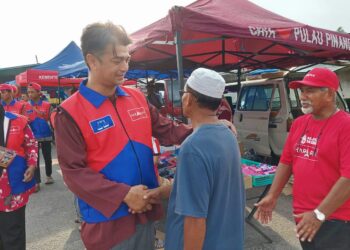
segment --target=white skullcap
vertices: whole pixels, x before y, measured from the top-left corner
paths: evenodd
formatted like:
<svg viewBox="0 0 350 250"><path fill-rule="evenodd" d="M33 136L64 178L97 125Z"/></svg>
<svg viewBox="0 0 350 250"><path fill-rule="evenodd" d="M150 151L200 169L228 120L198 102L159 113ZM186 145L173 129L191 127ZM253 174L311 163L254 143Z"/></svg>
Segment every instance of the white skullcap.
<svg viewBox="0 0 350 250"><path fill-rule="evenodd" d="M214 71L209 69L201 68L197 68L199 69L194 70L188 79L186 83L190 88L206 96L208 96L214 98L221 99L224 92L225 86L225 81L221 75Z"/></svg>

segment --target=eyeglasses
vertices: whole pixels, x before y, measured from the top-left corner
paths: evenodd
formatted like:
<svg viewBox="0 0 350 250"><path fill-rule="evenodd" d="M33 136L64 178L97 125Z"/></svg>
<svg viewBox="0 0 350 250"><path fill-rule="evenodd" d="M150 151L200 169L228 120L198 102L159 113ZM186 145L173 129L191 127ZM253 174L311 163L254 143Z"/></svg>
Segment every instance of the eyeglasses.
<svg viewBox="0 0 350 250"><path fill-rule="evenodd" d="M189 91L181 90L179 90L180 97L181 97L186 93L191 93Z"/></svg>

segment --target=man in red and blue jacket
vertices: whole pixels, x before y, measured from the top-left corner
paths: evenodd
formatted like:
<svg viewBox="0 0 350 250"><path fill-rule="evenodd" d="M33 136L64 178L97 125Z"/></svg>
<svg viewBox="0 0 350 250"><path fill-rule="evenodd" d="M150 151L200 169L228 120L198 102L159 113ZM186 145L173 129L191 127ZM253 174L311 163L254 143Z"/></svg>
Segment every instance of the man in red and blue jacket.
<svg viewBox="0 0 350 250"><path fill-rule="evenodd" d="M124 76L127 71L130 57L127 46L131 41L122 27L109 23L104 24L96 23L86 27L81 39L83 55L90 70L88 79L82 82L77 92L62 103L55 118L54 124L58 158L64 180L69 188L79 199L79 208L83 218L81 236L86 248L103 250L118 247L129 246L124 249L154 249L154 221L160 219L162 215L162 210L159 204L153 206L144 198L148 190L159 186L153 164L152 141L152 135L160 140L161 145L168 145L179 144L191 133L191 129L183 125L177 125L165 118L160 116L155 107L148 104L143 94L137 90L121 86L124 80ZM140 212L134 214L130 210Z"/></svg>
<svg viewBox="0 0 350 250"><path fill-rule="evenodd" d="M51 184L54 182L52 176L52 164L51 149L52 133L51 129L49 125L49 119L50 115L51 107L50 103L45 101L41 100L41 86L37 83L32 82L28 84L27 92L30 99L29 104L31 105L32 111L29 115L30 122L30 126L33 132L35 137L39 143L39 147L42 151L44 160L45 162L46 180L45 184ZM38 161L38 166L35 173L35 177L37 182L37 192L40 188L39 183L41 183L41 177L40 173L39 160Z"/></svg>
<svg viewBox="0 0 350 250"><path fill-rule="evenodd" d="M27 118L20 115L14 114L9 112L5 112L2 106L0 106L0 146L17 154L11 163L6 167L3 165L0 166L0 249L25 249L25 207L28 201L29 197L34 191L35 179L33 178L37 160L37 143L29 126Z"/></svg>

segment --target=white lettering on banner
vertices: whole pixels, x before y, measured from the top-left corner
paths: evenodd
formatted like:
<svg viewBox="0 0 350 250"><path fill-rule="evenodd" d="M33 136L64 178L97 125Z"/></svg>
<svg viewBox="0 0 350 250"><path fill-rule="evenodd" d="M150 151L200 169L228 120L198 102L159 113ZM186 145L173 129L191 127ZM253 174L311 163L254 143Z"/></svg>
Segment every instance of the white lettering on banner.
<svg viewBox="0 0 350 250"><path fill-rule="evenodd" d="M296 41L299 41L314 44L318 45L322 45L324 44L323 33L322 31L312 30L311 32L306 28L294 28L294 36Z"/></svg>
<svg viewBox="0 0 350 250"><path fill-rule="evenodd" d="M348 50L350 50L350 38L342 37L344 36L339 36L334 34L326 33L326 45L329 46L336 48Z"/></svg>
<svg viewBox="0 0 350 250"><path fill-rule="evenodd" d="M58 76L43 75L39 75L38 78L41 80L57 80L58 78Z"/></svg>
<svg viewBox="0 0 350 250"><path fill-rule="evenodd" d="M248 27L251 35L253 36L269 38L276 38L276 32L272 28L264 27L258 27L250 26Z"/></svg>
<svg viewBox="0 0 350 250"><path fill-rule="evenodd" d="M326 32L324 32L316 30L312 30L305 28L294 28L294 35L295 41L300 41L306 43L330 47L340 49L346 50L350 50L350 38L348 38L334 34Z"/></svg>
<svg viewBox="0 0 350 250"><path fill-rule="evenodd" d="M295 27L294 30L294 37L295 41L300 42L322 46L326 46L328 47L350 51L350 38L343 36L318 30L306 28L299 27ZM270 38L277 39L275 38L288 39L294 39L288 35L293 32L293 30L288 28L275 29L268 27L252 26L248 26L249 31L252 36L259 37Z"/></svg>

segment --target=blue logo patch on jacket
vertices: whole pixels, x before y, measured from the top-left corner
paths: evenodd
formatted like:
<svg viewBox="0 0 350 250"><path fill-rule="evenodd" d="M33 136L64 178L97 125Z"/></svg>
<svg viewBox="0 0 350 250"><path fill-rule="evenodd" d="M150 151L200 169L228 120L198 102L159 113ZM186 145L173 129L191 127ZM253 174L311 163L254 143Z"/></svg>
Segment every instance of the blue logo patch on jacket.
<svg viewBox="0 0 350 250"><path fill-rule="evenodd" d="M107 115L107 116L91 121L90 120L90 125L92 129L95 134L103 131L109 128L114 127L114 123L110 115Z"/></svg>

